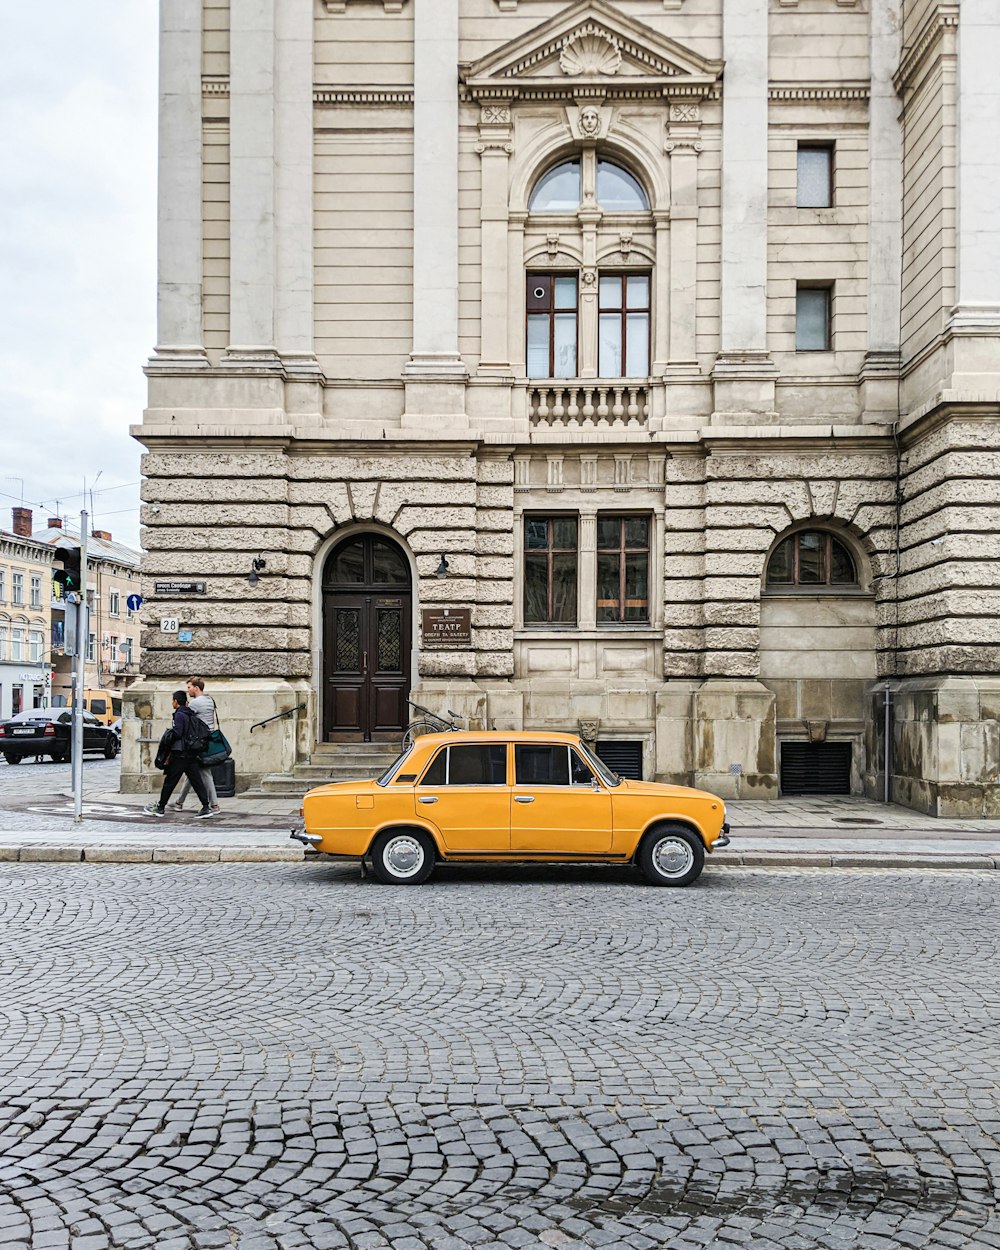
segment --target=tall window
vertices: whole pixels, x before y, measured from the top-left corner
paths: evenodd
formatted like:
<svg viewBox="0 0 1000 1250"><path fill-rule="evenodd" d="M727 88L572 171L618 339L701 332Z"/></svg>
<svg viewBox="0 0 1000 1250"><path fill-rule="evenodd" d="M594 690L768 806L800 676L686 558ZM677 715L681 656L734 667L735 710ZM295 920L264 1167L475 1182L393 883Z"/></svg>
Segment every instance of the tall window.
<svg viewBox="0 0 1000 1250"><path fill-rule="evenodd" d="M124 663L128 665L132 664L134 660L134 648L133 639L130 637L123 640L123 645L125 649L123 655Z"/></svg>
<svg viewBox="0 0 1000 1250"><path fill-rule="evenodd" d="M768 563L766 581L768 587L777 589L783 587L819 588L837 586L857 586L858 579L854 561L846 546L827 531L807 530L789 536L780 542L772 554Z"/></svg>
<svg viewBox="0 0 1000 1250"><path fill-rule="evenodd" d="M833 159L834 151L831 145L800 143L797 149L797 170L796 203L798 207L831 207L833 202Z"/></svg>
<svg viewBox="0 0 1000 1250"><path fill-rule="evenodd" d="M649 517L600 515L597 522L597 622L646 622L649 618Z"/></svg>
<svg viewBox="0 0 1000 1250"><path fill-rule="evenodd" d="M7 659L7 625L0 625L0 662L1 662Z"/></svg>
<svg viewBox="0 0 1000 1250"><path fill-rule="evenodd" d="M32 575L30 581L30 606L33 608L41 608L41 584L42 580L39 575Z"/></svg>
<svg viewBox="0 0 1000 1250"><path fill-rule="evenodd" d="M577 519L573 517L526 517L524 524L525 566L524 619L526 624L575 623L577 618Z"/></svg>
<svg viewBox="0 0 1000 1250"><path fill-rule="evenodd" d="M97 652L96 635L89 632L87 641L86 660L91 663L95 661Z"/></svg>
<svg viewBox="0 0 1000 1250"><path fill-rule="evenodd" d="M830 286L808 286L799 284L796 291L796 333L795 348L797 352L826 351L831 350L831 315L832 293Z"/></svg>
<svg viewBox="0 0 1000 1250"><path fill-rule="evenodd" d="M649 371L651 274L647 273L601 274L599 282L599 375L604 378L623 377L638 378L647 376Z"/></svg>
<svg viewBox="0 0 1000 1250"><path fill-rule="evenodd" d="M24 631L20 628L12 628L11 633L11 647L10 660L16 662L24 659L23 651L24 647Z"/></svg>
<svg viewBox="0 0 1000 1250"><path fill-rule="evenodd" d="M109 663L112 669L117 669L119 657L118 652L119 640L117 635L110 635L109 644Z"/></svg>
<svg viewBox="0 0 1000 1250"><path fill-rule="evenodd" d="M4 569L0 569L0 602L4 602L6 598L6 572Z"/></svg>
<svg viewBox="0 0 1000 1250"><path fill-rule="evenodd" d="M577 371L578 300L577 274L528 274L527 278L527 372L529 377L574 377Z"/></svg>
<svg viewBox="0 0 1000 1250"><path fill-rule="evenodd" d="M120 616L120 592L116 588L109 591L109 614L114 617Z"/></svg>
<svg viewBox="0 0 1000 1250"><path fill-rule="evenodd" d="M41 662L43 655L43 635L41 631L33 630L29 632L29 653L28 658L30 662L37 663Z"/></svg>
<svg viewBox="0 0 1000 1250"><path fill-rule="evenodd" d="M12 601L15 606L24 606L24 577L23 573L14 571L12 575Z"/></svg>

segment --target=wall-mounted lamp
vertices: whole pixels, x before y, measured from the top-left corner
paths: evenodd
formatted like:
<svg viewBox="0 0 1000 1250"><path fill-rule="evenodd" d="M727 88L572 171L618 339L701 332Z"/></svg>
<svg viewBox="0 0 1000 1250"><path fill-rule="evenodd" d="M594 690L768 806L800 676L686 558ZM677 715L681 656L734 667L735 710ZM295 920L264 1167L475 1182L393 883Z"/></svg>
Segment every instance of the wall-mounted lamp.
<svg viewBox="0 0 1000 1250"><path fill-rule="evenodd" d="M260 557L251 560L251 570L246 579L251 587L255 587L259 581L259 572L266 568L266 560Z"/></svg>
<svg viewBox="0 0 1000 1250"><path fill-rule="evenodd" d="M444 553L441 553L440 561L435 571L435 576L439 578L446 578L449 574L449 564Z"/></svg>

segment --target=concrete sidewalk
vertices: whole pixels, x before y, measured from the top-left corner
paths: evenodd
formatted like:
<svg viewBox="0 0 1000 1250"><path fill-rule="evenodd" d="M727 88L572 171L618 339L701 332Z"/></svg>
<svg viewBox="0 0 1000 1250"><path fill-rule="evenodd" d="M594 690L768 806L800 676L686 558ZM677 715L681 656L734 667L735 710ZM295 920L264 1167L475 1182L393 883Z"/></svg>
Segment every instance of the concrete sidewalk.
<svg viewBox="0 0 1000 1250"><path fill-rule="evenodd" d="M223 801L224 816L205 822L192 820L194 812L157 818L141 814L149 796L110 793L88 796L83 823L72 821L72 803L66 795L0 811L0 862L242 862L303 859L303 848L289 839L289 830L298 823L298 801L237 798ZM711 857L710 866L779 867L877 867L1000 868L1000 820L968 821L939 820L901 808L850 797L728 803L732 845Z"/></svg>

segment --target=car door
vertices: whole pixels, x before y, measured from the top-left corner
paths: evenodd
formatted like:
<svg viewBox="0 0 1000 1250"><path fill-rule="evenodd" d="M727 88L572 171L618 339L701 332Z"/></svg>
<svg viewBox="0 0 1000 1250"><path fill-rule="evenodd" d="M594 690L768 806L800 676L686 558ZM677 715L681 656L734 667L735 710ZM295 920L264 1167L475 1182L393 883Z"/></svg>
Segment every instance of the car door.
<svg viewBox="0 0 1000 1250"><path fill-rule="evenodd" d="M514 779L511 810L511 851L556 853L581 856L611 852L613 831L611 796L595 776L583 757L570 746L563 743L516 743L514 747Z"/></svg>
<svg viewBox="0 0 1000 1250"><path fill-rule="evenodd" d="M104 737L101 723L97 717L86 710L83 714L83 727L84 751L91 751L103 748Z"/></svg>
<svg viewBox="0 0 1000 1250"><path fill-rule="evenodd" d="M507 743L456 743L441 747L414 788L415 814L435 826L447 851L457 853L508 852L510 844L510 788L507 777Z"/></svg>

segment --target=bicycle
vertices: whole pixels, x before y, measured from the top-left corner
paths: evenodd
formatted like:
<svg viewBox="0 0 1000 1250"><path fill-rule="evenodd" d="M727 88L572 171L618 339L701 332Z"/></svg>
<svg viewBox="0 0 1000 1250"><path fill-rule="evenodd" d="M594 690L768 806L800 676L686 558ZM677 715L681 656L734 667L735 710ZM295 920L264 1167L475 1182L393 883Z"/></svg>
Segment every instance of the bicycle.
<svg viewBox="0 0 1000 1250"><path fill-rule="evenodd" d="M426 733L447 732L459 732L462 728L459 715L450 709L446 709L449 720L410 700L407 700L407 704L422 715L410 723L402 735L401 746L403 751L409 750L418 736Z"/></svg>

